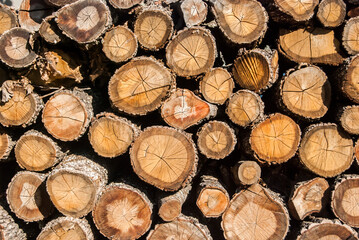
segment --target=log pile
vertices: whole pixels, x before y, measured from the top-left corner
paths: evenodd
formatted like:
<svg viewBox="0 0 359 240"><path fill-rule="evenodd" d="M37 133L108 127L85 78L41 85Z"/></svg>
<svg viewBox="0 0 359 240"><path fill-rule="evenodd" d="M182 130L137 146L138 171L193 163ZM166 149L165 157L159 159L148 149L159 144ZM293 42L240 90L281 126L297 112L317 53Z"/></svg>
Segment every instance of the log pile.
<svg viewBox="0 0 359 240"><path fill-rule="evenodd" d="M359 0L78 0L23 0L18 11L0 3L0 240L51 239L83 240L122 239L173 240L296 240L335 239L358 240L359 216Z"/></svg>

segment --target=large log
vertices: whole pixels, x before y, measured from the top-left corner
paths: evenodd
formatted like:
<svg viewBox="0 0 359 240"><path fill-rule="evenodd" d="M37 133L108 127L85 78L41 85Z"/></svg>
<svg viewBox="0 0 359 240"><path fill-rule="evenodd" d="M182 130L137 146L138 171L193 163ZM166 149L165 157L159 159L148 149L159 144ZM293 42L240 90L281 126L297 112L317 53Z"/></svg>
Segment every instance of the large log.
<svg viewBox="0 0 359 240"><path fill-rule="evenodd" d="M0 239L3 240L25 240L27 239L26 235L22 229L20 229L18 225L8 213L1 205L0 208Z"/></svg>

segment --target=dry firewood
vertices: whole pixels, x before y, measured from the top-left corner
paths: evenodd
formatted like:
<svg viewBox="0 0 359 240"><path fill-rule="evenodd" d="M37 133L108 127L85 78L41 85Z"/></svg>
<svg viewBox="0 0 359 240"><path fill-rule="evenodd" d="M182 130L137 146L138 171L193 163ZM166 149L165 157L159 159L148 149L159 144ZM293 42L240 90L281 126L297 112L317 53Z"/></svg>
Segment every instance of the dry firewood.
<svg viewBox="0 0 359 240"><path fill-rule="evenodd" d="M346 59L344 66L340 69L340 73L339 73L341 85L341 89L345 96L356 103L359 103L359 82L357 81L359 72L358 70L359 68L359 55L355 55L354 57Z"/></svg>
<svg viewBox="0 0 359 240"><path fill-rule="evenodd" d="M226 112L232 122L243 127L247 127L247 126L260 120L264 117L264 104L259 95L249 90L239 90L230 97L226 110Z"/></svg>
<svg viewBox="0 0 359 240"><path fill-rule="evenodd" d="M237 139L235 133L233 129L229 127L227 123L220 121L210 121L202 126L197 133L198 140L197 141L197 145L199 149L202 154L209 158L218 160L227 157L234 149L237 143Z"/></svg>
<svg viewBox="0 0 359 240"><path fill-rule="evenodd" d="M157 6L155 7L148 7L142 10L137 17L134 26L134 32L141 46L145 49L156 51L164 47L165 44L172 35L173 31L173 21L171 17L170 18L171 13L167 10L161 7Z"/></svg>
<svg viewBox="0 0 359 240"><path fill-rule="evenodd" d="M47 131L54 137L63 141L71 141L76 140L82 136L85 132L90 123L90 121L93 115L92 102L92 97L87 94L83 91L76 88L73 91L65 90L60 91L55 94L47 101L42 114L42 120Z"/></svg>
<svg viewBox="0 0 359 240"><path fill-rule="evenodd" d="M342 44L349 54L354 55L359 53L359 39L358 41L357 36L359 33L358 26L359 28L359 17L353 17L355 18L350 18L346 23L343 31L342 38Z"/></svg>
<svg viewBox="0 0 359 240"><path fill-rule="evenodd" d="M180 76L187 77L194 76L209 71L212 67L214 63L216 56L216 49L215 40L210 31L206 30L205 28L199 27L193 27L183 30L179 31L177 35L170 41L166 48L166 58L167 64L176 74Z"/></svg>
<svg viewBox="0 0 359 240"><path fill-rule="evenodd" d="M191 27L197 25L199 25L205 21L207 16L208 9L207 5L204 1L200 0L184 0L181 4L181 8L183 15L183 17L187 27Z"/></svg>
<svg viewBox="0 0 359 240"><path fill-rule="evenodd" d="M0 31L0 35L4 33L6 31L18 26L17 14L16 13L13 9L6 5L2 4L0 4L0 16L1 22Z"/></svg>
<svg viewBox="0 0 359 240"><path fill-rule="evenodd" d="M358 135L359 133L359 107L358 105L355 105L351 106L347 106L342 109L340 113L340 119L339 117L340 124L343 128L346 131L351 134Z"/></svg>
<svg viewBox="0 0 359 240"><path fill-rule="evenodd" d="M36 53L32 49L29 43L31 33L27 30L23 28L15 27L3 33L0 37L0 60L10 67L15 68L22 68L27 67L34 63L37 57Z"/></svg>
<svg viewBox="0 0 359 240"><path fill-rule="evenodd" d="M14 148L16 160L20 166L20 167L30 171L42 171L51 167L58 163L62 159L64 155L58 145L50 138L40 132L34 130L30 130L23 134L17 142L15 148Z"/></svg>
<svg viewBox="0 0 359 240"><path fill-rule="evenodd" d="M11 136L8 134L2 129L0 129L0 162L2 161L6 161L12 149L15 145L16 142L12 140Z"/></svg>
<svg viewBox="0 0 359 240"><path fill-rule="evenodd" d="M253 42L263 37L267 29L268 15L266 11L263 7L259 1L253 0L234 1L230 0L219 0L214 2L213 11L216 17L216 20L221 30L228 39L235 43L242 44L248 44Z"/></svg>
<svg viewBox="0 0 359 240"><path fill-rule="evenodd" d="M232 174L233 172L234 179L237 184L247 185L251 185L257 183L259 180L261 176L261 169L259 165L254 161L239 161L232 169Z"/></svg>
<svg viewBox="0 0 359 240"><path fill-rule="evenodd" d="M169 94L171 89L175 86L175 80L168 69L160 62L153 58L145 57L139 57L134 59L130 62L124 65L117 70L110 80L108 89L109 93L109 97L114 108L129 114L138 115L144 115L151 111L153 111L161 106L161 101Z"/></svg>
<svg viewBox="0 0 359 240"><path fill-rule="evenodd" d="M217 107L204 101L195 95L192 91L185 89L181 89L177 88L175 92L162 104L161 111L161 115L165 122L171 126L183 130L193 125L200 123L203 119L207 119L216 115L217 111Z"/></svg>
<svg viewBox="0 0 359 240"><path fill-rule="evenodd" d="M146 239L149 240L161 240L165 239L168 240L172 239L181 240L189 240L187 239L196 240L213 240L207 227L207 226L200 224L196 218L189 217L182 215L173 221L167 223L157 224L153 230L151 230Z"/></svg>
<svg viewBox="0 0 359 240"><path fill-rule="evenodd" d="M200 91L204 98L206 100L211 103L218 104L224 104L226 100L230 97L233 91L234 86L234 82L230 73L226 69L222 68L213 68L205 74L205 75L201 80L199 86Z"/></svg>
<svg viewBox="0 0 359 240"><path fill-rule="evenodd" d="M133 32L125 26L116 26L108 31L105 35L102 42L103 46L102 50L108 58L112 61L117 63L126 61L136 55L137 51L138 44L137 43L137 39Z"/></svg>
<svg viewBox="0 0 359 240"><path fill-rule="evenodd" d="M145 0L109 0L109 2L114 8L121 9L127 9L131 8L136 5L139 4L140 4Z"/></svg>
<svg viewBox="0 0 359 240"><path fill-rule="evenodd" d="M7 192L7 201L10 207L11 211L15 213L18 218L22 219L27 222L30 222L42 220L48 216L52 213L53 207L45 188L44 182L47 176L46 174L42 174L33 172L25 171L21 171L16 174L12 179L8 186Z"/></svg>
<svg viewBox="0 0 359 240"><path fill-rule="evenodd" d="M125 239L137 239L149 230L152 222L151 216L152 214L152 204L144 193L137 189L129 185L121 183L111 183L104 189L99 198L92 213L94 221L96 226L103 235L110 239L116 240Z"/></svg>
<svg viewBox="0 0 359 240"><path fill-rule="evenodd" d="M280 240L284 239L288 231L289 225L289 216L285 207L281 199L274 193L258 184L253 184L248 189L244 189L234 195L227 209L222 216L222 223L221 223L225 239L251 240L255 239L262 240L271 239L276 240Z"/></svg>
<svg viewBox="0 0 359 240"><path fill-rule="evenodd" d="M57 25L55 21L55 17L54 15L50 15L42 20L41 24L38 31L41 37L47 42L52 44L56 44L62 41L62 35L60 30Z"/></svg>
<svg viewBox="0 0 359 240"><path fill-rule="evenodd" d="M342 24L345 18L346 12L346 5L344 1L342 0L325 0L321 1L318 8L317 17L324 27L337 27Z"/></svg>
<svg viewBox="0 0 359 240"><path fill-rule="evenodd" d="M32 86L26 82L18 81L9 81L4 82L1 88L2 96L2 100L0 104L0 122L2 125L7 127L12 126L20 126L25 127L34 123L39 113L43 107L43 102L41 99L36 93L32 91Z"/></svg>
<svg viewBox="0 0 359 240"><path fill-rule="evenodd" d="M299 150L299 157L303 164L311 171L323 177L333 177L343 172L351 166L353 159L353 142L347 134L339 129L336 124L330 123L324 124L314 124L308 127L303 137Z"/></svg>
<svg viewBox="0 0 359 240"><path fill-rule="evenodd" d="M64 215L78 218L87 215L93 208L98 195L100 193L107 182L107 170L96 163L82 156L74 155L69 155L55 168L49 174L46 184L47 191L51 200L57 209Z"/></svg>
<svg viewBox="0 0 359 240"><path fill-rule="evenodd" d="M66 5L57 11L57 16L56 21L59 27L63 32L67 36L73 40L79 43L90 43L95 41L112 25L112 21L109 9L105 3L101 0L80 0L73 3Z"/></svg>
<svg viewBox="0 0 359 240"><path fill-rule="evenodd" d="M314 213L320 212L322 208L322 200L324 193L329 187L328 182L323 178L318 177L308 181L300 182L296 185L288 204L289 209L293 217L299 220L303 220L306 217Z"/></svg>
<svg viewBox="0 0 359 240"><path fill-rule="evenodd" d="M162 190L169 191L174 191L185 185L191 181L192 177L196 174L198 161L196 148L190 136L183 132L172 128L159 126L151 126L153 127L146 128L133 143L130 151L131 163L135 173L144 181L153 185Z"/></svg>
<svg viewBox="0 0 359 240"><path fill-rule="evenodd" d="M47 223L45 227L41 231L36 240L58 240L62 239L81 240L95 240L90 226L86 219L81 219L69 217L59 217Z"/></svg>
<svg viewBox="0 0 359 240"><path fill-rule="evenodd" d="M206 218L213 218L220 217L225 210L227 209L230 199L227 191L216 178L206 175L202 175L199 187L199 193L196 202L196 204Z"/></svg>
<svg viewBox="0 0 359 240"><path fill-rule="evenodd" d="M18 225L8 213L6 210L5 211L1 205L0 207L0 239L3 240L25 240L27 239L26 234L22 231L24 230L20 229Z"/></svg>
<svg viewBox="0 0 359 240"><path fill-rule="evenodd" d="M279 39L279 50L289 59L295 62L299 63L303 62L316 64L316 63L332 65L338 65L342 63L343 59L342 55L340 51L340 42L335 38L333 30L329 30L320 28L310 28L306 29L300 28L296 30L291 30L281 29Z"/></svg>
<svg viewBox="0 0 359 240"><path fill-rule="evenodd" d="M89 136L89 140L93 148L100 156L113 158L125 153L133 141L140 133L140 128L128 120L124 118L119 117L114 114L105 112L99 114L92 120L88 135Z"/></svg>
<svg viewBox="0 0 359 240"><path fill-rule="evenodd" d="M35 32L39 30L42 20L46 17L50 15L51 15L54 10L54 9L45 2L45 0L22 0L19 11L18 16L20 26L25 29L31 32Z"/></svg>
<svg viewBox="0 0 359 240"><path fill-rule="evenodd" d="M298 148L300 141L301 135L301 131L298 125L289 117L280 113L276 113L271 115L261 122L253 127L250 137L249 142L250 140L251 149L254 151L255 157L264 162L269 164L276 163L280 164L287 161L294 156Z"/></svg>
<svg viewBox="0 0 359 240"><path fill-rule="evenodd" d="M186 200L188 195L192 188L192 186L191 185L187 185L187 186L181 189L177 192L176 193L160 199L159 203L159 207L158 214L164 221L172 221L176 219L181 213L182 211L182 206Z"/></svg>
<svg viewBox="0 0 359 240"><path fill-rule="evenodd" d="M319 67L313 65L311 66L300 65L298 68L288 70L286 74L281 81L279 90L280 100L280 104L289 112L306 119L315 119L323 117L328 110L331 100L331 87L326 75Z"/></svg>

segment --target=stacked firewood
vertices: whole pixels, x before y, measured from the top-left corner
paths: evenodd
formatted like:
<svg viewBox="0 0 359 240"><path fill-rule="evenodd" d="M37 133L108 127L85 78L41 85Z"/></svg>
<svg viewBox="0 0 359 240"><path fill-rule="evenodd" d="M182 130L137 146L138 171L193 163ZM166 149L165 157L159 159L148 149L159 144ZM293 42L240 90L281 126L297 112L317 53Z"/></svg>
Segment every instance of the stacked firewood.
<svg viewBox="0 0 359 240"><path fill-rule="evenodd" d="M127 0L23 0L19 11L0 4L0 98L0 240L47 239L90 240L96 239L199 240L241 239L245 240L286 239L358 239L359 217L359 140L359 1L353 0Z"/></svg>

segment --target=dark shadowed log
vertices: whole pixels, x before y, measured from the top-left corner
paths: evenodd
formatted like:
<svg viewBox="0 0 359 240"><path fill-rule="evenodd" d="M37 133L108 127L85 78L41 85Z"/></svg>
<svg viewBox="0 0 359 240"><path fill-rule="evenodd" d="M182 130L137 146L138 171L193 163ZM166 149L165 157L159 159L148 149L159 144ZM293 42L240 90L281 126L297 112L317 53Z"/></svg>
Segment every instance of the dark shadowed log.
<svg viewBox="0 0 359 240"><path fill-rule="evenodd" d="M0 28L0 34L2 34L6 31L17 26L18 26L17 14L16 13L13 9L6 5L2 4L0 4L0 19L1 23Z"/></svg>
<svg viewBox="0 0 359 240"><path fill-rule="evenodd" d="M324 27L336 27L342 24L345 18L346 12L346 5L344 1L342 0L322 0L319 5L317 15L317 17Z"/></svg>
<svg viewBox="0 0 359 240"><path fill-rule="evenodd" d="M39 33L42 38L47 42L52 44L56 44L62 41L62 34L55 21L55 16L53 15L51 15L42 20L42 22L39 28Z"/></svg>
<svg viewBox="0 0 359 240"><path fill-rule="evenodd" d="M233 176L236 183L237 184L247 185L251 185L257 183L259 180L261 176L261 169L259 165L254 161L240 161L230 170L232 170Z"/></svg>
<svg viewBox="0 0 359 240"><path fill-rule="evenodd" d="M22 0L22 2L20 6L18 17L20 25L22 28L26 29L31 32L35 32L39 30L42 20L46 17L52 14L52 12L56 9L54 9L45 2L45 0Z"/></svg>
<svg viewBox="0 0 359 240"><path fill-rule="evenodd" d="M208 9L207 5L204 1L200 0L183 0L181 4L181 8L183 15L183 17L187 27L191 27L197 25L199 25L205 21L207 16Z"/></svg>
<svg viewBox="0 0 359 240"><path fill-rule="evenodd" d="M2 206L0 206L0 239L3 240L25 240L27 239L26 234L22 231L24 230L20 229L18 225L8 213L4 210Z"/></svg>

